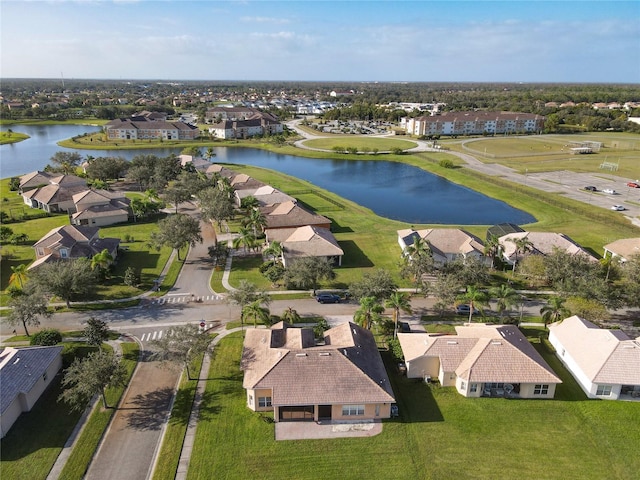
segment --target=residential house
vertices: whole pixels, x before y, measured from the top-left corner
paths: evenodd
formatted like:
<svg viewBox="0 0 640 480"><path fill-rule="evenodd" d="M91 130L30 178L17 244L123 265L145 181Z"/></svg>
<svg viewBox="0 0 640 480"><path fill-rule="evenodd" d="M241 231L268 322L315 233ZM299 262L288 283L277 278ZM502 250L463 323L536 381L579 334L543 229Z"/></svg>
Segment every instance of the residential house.
<svg viewBox="0 0 640 480"><path fill-rule="evenodd" d="M612 330L602 329L590 322L575 315L549 326L549 340L555 349L558 357L571 373L588 397L611 400L640 398L640 337L633 339L619 329Z"/></svg>
<svg viewBox="0 0 640 480"><path fill-rule="evenodd" d="M87 181L74 175L52 175L45 172L34 172L21 177L20 190L24 203L32 208L38 208L50 213L65 212L74 211L73 195L87 189Z"/></svg>
<svg viewBox="0 0 640 480"><path fill-rule="evenodd" d="M0 391L0 437L4 437L22 412L28 412L33 408L39 398L55 377L62 366L62 346L44 346L23 348L5 347L0 353L0 377L2 381L2 387Z"/></svg>
<svg viewBox="0 0 640 480"><path fill-rule="evenodd" d="M533 254L548 255L553 253L557 249L572 255L579 255L584 257L591 261L598 261L595 257L566 235L558 233L546 232L528 232L524 231L504 235L499 238L499 242L503 249L503 260L510 265L515 265L513 264L522 259L523 255ZM518 252L516 242L520 239L527 239L531 244L530 251L526 252Z"/></svg>
<svg viewBox="0 0 640 480"><path fill-rule="evenodd" d="M431 251L434 261L436 265L443 265L451 262L459 258L465 259L473 257L483 262L488 262L491 260L484 256L484 244L479 238L461 229L441 228L419 230L407 229L397 230L398 238L398 242L404 254L408 246L412 245L417 238L421 238L426 241Z"/></svg>
<svg viewBox="0 0 640 480"><path fill-rule="evenodd" d="M99 227L71 225L66 225L51 230L37 242L33 245L36 255L36 261L29 266L29 269L35 268L40 265L51 261L82 258L90 258L106 249L116 261L120 240L116 238L99 238Z"/></svg>
<svg viewBox="0 0 640 480"><path fill-rule="evenodd" d="M268 234L270 239L281 241L282 245L282 263L285 268L293 263L296 259L314 257L327 258L334 264L341 266L344 252L329 229L309 225L292 229L286 229L270 230Z"/></svg>
<svg viewBox="0 0 640 480"><path fill-rule="evenodd" d="M190 155L181 154L178 157L183 168L189 165L193 167L196 171L205 172L211 166L211 162L203 158Z"/></svg>
<svg viewBox="0 0 640 480"><path fill-rule="evenodd" d="M130 205L130 201L124 194L111 192L104 190L86 190L73 196L76 213L71 215L71 224L76 225L105 226L114 224L127 222L129 218Z"/></svg>
<svg viewBox="0 0 640 480"><path fill-rule="evenodd" d="M218 175L221 177L230 179L234 177L234 176L238 174L234 171L228 168L218 164L212 164L208 166L205 172L208 176Z"/></svg>
<svg viewBox="0 0 640 480"><path fill-rule="evenodd" d="M244 120L225 120L212 124L209 128L209 133L213 135L217 138L225 139L236 138L244 139L259 135L275 135L283 132L284 128L282 124L272 117L265 114L259 114Z"/></svg>
<svg viewBox="0 0 640 480"><path fill-rule="evenodd" d="M265 215L266 223L267 241L273 240L269 233L279 229L293 229L308 225L321 228L330 229L331 225L331 220L323 216L309 211L303 207L297 204L296 200L288 200L281 203L273 203L259 209Z"/></svg>
<svg viewBox="0 0 640 480"><path fill-rule="evenodd" d="M559 378L515 325L466 324L462 326L456 326L456 335L449 335L422 333L399 333L398 338L404 355L406 366L406 373L409 378L424 378L427 382L437 378L442 386L454 386L460 394L467 397L494 396L516 398L554 398L557 383L562 383Z"/></svg>
<svg viewBox="0 0 640 480"><path fill-rule="evenodd" d="M237 205L240 206L244 198L251 197L255 198L259 206L263 207L276 204L280 204L286 202L295 202L294 198L269 185L263 185L259 187L238 189L234 191L235 200Z"/></svg>
<svg viewBox="0 0 640 480"><path fill-rule="evenodd" d="M390 417L390 406L395 401L392 389L375 341L371 332L351 322L345 323L324 332L324 342L316 345L312 328L296 328L284 322L280 322L268 329L247 329L242 353L241 368L244 372L243 387L246 391L247 405L253 411L273 411L275 422L294 421L370 421Z"/></svg>
<svg viewBox="0 0 640 480"><path fill-rule="evenodd" d="M604 257L616 258L623 263L629 260L634 255L640 255L640 236L635 238L620 239L604 246Z"/></svg>

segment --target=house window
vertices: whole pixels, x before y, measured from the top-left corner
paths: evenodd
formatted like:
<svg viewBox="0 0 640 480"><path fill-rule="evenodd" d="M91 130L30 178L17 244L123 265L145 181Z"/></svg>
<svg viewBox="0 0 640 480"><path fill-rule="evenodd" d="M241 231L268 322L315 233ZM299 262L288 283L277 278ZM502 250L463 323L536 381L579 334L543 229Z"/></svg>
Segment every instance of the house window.
<svg viewBox="0 0 640 480"><path fill-rule="evenodd" d="M46 382L48 377L47 374L47 372L44 372L43 377L43 381L45 381Z"/></svg>
<svg viewBox="0 0 640 480"><path fill-rule="evenodd" d="M536 384L534 387L534 395L546 395L548 394L549 386L548 384Z"/></svg>
<svg viewBox="0 0 640 480"><path fill-rule="evenodd" d="M478 384L474 383L473 383L471 384L470 385L470 390L469 388L470 393L475 393L477 392Z"/></svg>
<svg viewBox="0 0 640 480"><path fill-rule="evenodd" d="M259 407L271 407L272 405L272 401L271 397L258 397L258 403Z"/></svg>
<svg viewBox="0 0 640 480"><path fill-rule="evenodd" d="M68 258L68 253L67 249L62 249L61 248L60 253L61 258Z"/></svg>
<svg viewBox="0 0 640 480"><path fill-rule="evenodd" d="M461 381L460 386L461 390L466 390L466 383L465 381Z"/></svg>
<svg viewBox="0 0 640 480"><path fill-rule="evenodd" d="M248 400L248 402L249 406L253 406L254 400L252 395L249 395Z"/></svg>
<svg viewBox="0 0 640 480"><path fill-rule="evenodd" d="M610 385L598 385L596 393L597 396L610 396L612 390L612 386Z"/></svg>
<svg viewBox="0 0 640 480"><path fill-rule="evenodd" d="M364 405L343 405L342 408L342 415L345 416L363 416L364 414Z"/></svg>
<svg viewBox="0 0 640 480"><path fill-rule="evenodd" d="M40 258L40 256L44 256L44 250L42 248L38 247L37 250L37 254Z"/></svg>

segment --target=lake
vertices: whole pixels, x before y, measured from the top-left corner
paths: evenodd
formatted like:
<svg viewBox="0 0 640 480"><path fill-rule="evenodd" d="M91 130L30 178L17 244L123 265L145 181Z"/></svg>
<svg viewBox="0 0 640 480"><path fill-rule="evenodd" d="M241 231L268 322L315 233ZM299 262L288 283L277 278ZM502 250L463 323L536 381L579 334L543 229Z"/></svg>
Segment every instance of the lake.
<svg viewBox="0 0 640 480"><path fill-rule="evenodd" d="M409 223L460 224L492 225L505 222L523 224L534 222L534 217L503 202L491 198L415 167L395 162L381 161L359 161L332 159L313 159L280 154L256 149L225 147L215 147L215 162L250 165L274 170L302 179L370 209L380 216ZM99 127L68 125L38 126L12 125L11 130L31 135L30 139L14 144L0 146L0 178L16 176L44 168L56 151L74 151L56 145L57 141L87 132L99 131ZM179 153L180 149L161 149L103 151L75 150L83 156L120 156L130 160L136 155L148 153L163 156L173 153Z"/></svg>

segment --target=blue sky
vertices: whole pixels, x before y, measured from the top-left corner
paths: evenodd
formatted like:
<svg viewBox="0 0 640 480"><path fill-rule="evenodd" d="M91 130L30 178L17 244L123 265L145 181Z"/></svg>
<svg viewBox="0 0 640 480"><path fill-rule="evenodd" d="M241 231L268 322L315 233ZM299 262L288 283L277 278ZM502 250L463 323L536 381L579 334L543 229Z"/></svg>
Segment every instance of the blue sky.
<svg viewBox="0 0 640 480"><path fill-rule="evenodd" d="M619 82L640 84L640 1L438 1L250 1L52 0L46 1L0 0L0 77L149 79L198 80L387 81Z"/></svg>

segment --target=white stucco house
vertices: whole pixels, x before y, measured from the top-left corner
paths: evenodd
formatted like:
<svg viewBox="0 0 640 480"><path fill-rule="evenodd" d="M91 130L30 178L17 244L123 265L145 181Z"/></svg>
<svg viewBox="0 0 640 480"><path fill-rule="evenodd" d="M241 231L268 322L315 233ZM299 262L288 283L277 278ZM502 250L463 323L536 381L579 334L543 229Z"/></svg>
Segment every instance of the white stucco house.
<svg viewBox="0 0 640 480"><path fill-rule="evenodd" d="M47 347L30 347L22 348L6 347L0 354L0 376L1 380L0 397L0 436L4 437L15 422L22 413L30 411L62 366L62 346L49 346Z"/></svg>
<svg viewBox="0 0 640 480"><path fill-rule="evenodd" d="M465 259L473 257L483 262L490 263L490 259L484 255L484 244L479 238L466 231L461 229L445 228L434 228L421 230L405 229L397 231L398 241L404 255L406 249L413 244L418 237L426 241L431 252L436 265L443 265L453 261L459 258Z"/></svg>
<svg viewBox="0 0 640 480"><path fill-rule="evenodd" d="M549 326L549 341L556 350L556 354L573 376L589 398L611 400L640 398L640 337L633 339L620 330L602 329L592 323L577 316L573 316Z"/></svg>

